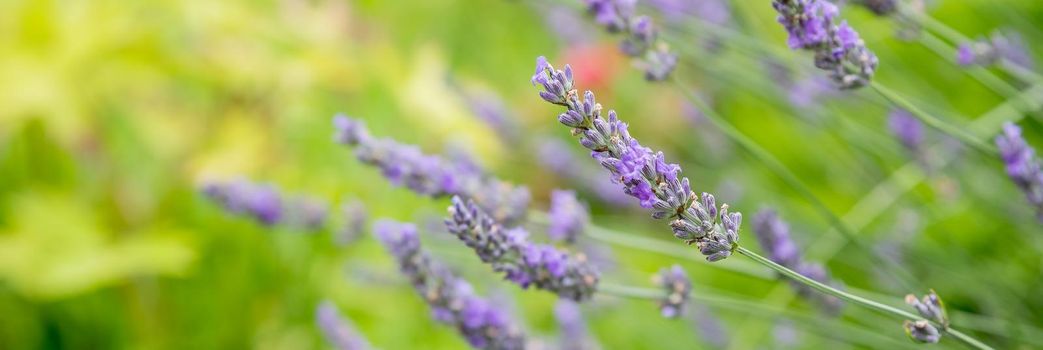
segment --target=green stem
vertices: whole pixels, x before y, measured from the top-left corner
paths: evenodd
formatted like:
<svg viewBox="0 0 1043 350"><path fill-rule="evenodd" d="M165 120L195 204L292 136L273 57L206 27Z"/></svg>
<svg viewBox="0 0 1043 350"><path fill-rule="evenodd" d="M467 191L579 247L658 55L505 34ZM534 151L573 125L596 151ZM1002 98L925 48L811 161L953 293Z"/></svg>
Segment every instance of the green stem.
<svg viewBox="0 0 1043 350"><path fill-rule="evenodd" d="M968 43L972 41L970 38L928 15L915 12L902 8L900 14L903 16L920 24L930 31L941 36L946 40L953 44ZM1011 62L1005 58L1001 58L998 65L1001 69L1023 81L1031 83L1038 83L1043 82L1043 77L1039 74Z"/></svg>
<svg viewBox="0 0 1043 350"><path fill-rule="evenodd" d="M743 247L736 247L736 252L772 269L785 276L820 292L883 314L888 314L902 319L919 320L923 318L906 311L881 303L852 294L842 291L807 277L774 262ZM941 328L940 325L936 325L959 340L974 348L981 349L993 349L987 345L953 328Z"/></svg>
<svg viewBox="0 0 1043 350"><path fill-rule="evenodd" d="M899 107L906 110L926 124L932 127L959 139L965 143L980 151L989 155L997 155L996 149L968 132L945 122L933 116L922 110L892 90L877 81L872 81L870 86L883 97Z"/></svg>

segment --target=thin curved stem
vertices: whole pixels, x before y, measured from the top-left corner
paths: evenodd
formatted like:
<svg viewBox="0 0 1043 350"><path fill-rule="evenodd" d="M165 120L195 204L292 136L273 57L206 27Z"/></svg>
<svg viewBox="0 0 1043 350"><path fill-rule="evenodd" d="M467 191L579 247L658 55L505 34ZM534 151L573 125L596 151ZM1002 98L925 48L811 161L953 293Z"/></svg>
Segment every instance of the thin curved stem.
<svg viewBox="0 0 1043 350"><path fill-rule="evenodd" d="M830 295L859 306L885 314L891 315L902 319L919 320L923 318L906 311L878 302L845 292L809 278L774 262L743 247L736 247L736 252L772 269L783 275L822 293ZM951 327L946 328L942 327L949 334L970 346L979 349L992 349L991 347Z"/></svg>
<svg viewBox="0 0 1043 350"><path fill-rule="evenodd" d="M952 43L966 43L971 41L970 38L941 22L928 15L910 11L903 6L899 14L904 17L920 24L929 31L941 36L946 40ZM1039 74L1014 63L1005 58L1000 58L998 65L1001 69L1025 82L1034 83L1039 83L1043 82L1043 75Z"/></svg>
<svg viewBox="0 0 1043 350"><path fill-rule="evenodd" d="M964 130L943 121L922 110L886 86L874 80L870 83L870 87L877 92L883 97L899 107L906 110L926 124L938 130L948 134L960 140L978 150L989 155L994 155L998 153L995 147L979 139L972 134Z"/></svg>

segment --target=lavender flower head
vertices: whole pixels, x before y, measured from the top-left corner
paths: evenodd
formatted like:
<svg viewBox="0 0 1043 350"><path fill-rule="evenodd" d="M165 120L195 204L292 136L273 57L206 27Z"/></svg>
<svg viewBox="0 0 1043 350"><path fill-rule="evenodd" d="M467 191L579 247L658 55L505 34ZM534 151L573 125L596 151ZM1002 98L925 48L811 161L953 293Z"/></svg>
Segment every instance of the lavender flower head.
<svg viewBox="0 0 1043 350"><path fill-rule="evenodd" d="M644 208L651 209L655 219L669 218L673 219L670 224L675 236L689 244L695 244L709 261L718 261L729 257L737 245L741 214L728 212L728 205L722 205L719 211L713 195L705 193L699 198L691 189L689 179L678 176L681 170L679 165L666 162L662 152L655 153L630 136L627 124L618 119L614 110L607 113L607 118L602 116L602 106L596 102L592 92L587 91L581 99L574 85L572 70L567 64L564 71L554 69L542 56L537 59L536 71L532 79L534 85L538 84L544 89L538 93L547 102L567 107L567 111L558 116L559 122L571 128L573 135L578 136L580 144L592 152L591 156L611 173L613 180L623 185L625 193L637 199Z"/></svg>
<svg viewBox="0 0 1043 350"><path fill-rule="evenodd" d="M690 298L692 289L692 283L683 269L678 265L673 265L672 267L663 269L653 276L653 282L659 285L665 292L665 296L659 303L662 316L668 318L678 318L683 314L687 303Z"/></svg>
<svg viewBox="0 0 1043 350"><path fill-rule="evenodd" d="M903 325L908 336L913 340L920 343L936 343L940 340L942 333L932 324L929 321L937 323L944 330L948 328L949 322L942 300L932 289L928 294L924 295L922 299L917 299L915 295L910 294L906 296L905 300L907 304L914 308L924 320L906 320Z"/></svg>
<svg viewBox="0 0 1043 350"><path fill-rule="evenodd" d="M580 235L583 233L589 220L589 214L587 209L576 197L575 192L564 190L554 190L551 195L551 201L549 211L549 224L547 232L551 239L557 241L564 241L570 243L575 243Z"/></svg>
<svg viewBox="0 0 1043 350"><path fill-rule="evenodd" d="M875 72L878 62L877 57L867 48L857 32L844 21L837 24L836 19L840 13L837 6L825 0L773 0L773 6L779 15L777 20L785 28L789 35L787 43L790 48L807 50L815 52L815 66L829 72L829 77L838 88L845 89L859 88L868 84Z"/></svg>
<svg viewBox="0 0 1043 350"><path fill-rule="evenodd" d="M531 286L556 293L561 297L577 301L583 301L590 298L596 290L599 274L583 255L572 257L550 245L537 245L528 241L528 234L522 227L506 228L487 215L472 201L466 201L454 196L448 210L449 216L445 222L449 232L456 236L475 252L482 261L491 265L496 272L503 273L507 279L524 288Z"/></svg>
<svg viewBox="0 0 1043 350"><path fill-rule="evenodd" d="M320 230L324 225L328 215L328 205L321 199L300 195L290 195L282 194L274 185L256 183L245 180L235 180L226 182L215 182L207 183L203 188L203 193L233 214L249 216L267 226L282 224L311 231Z"/></svg>
<svg viewBox="0 0 1043 350"><path fill-rule="evenodd" d="M920 343L937 343L941 337L941 333L935 327L925 320L920 320L914 321L906 320L903 326L908 336L914 341Z"/></svg>
<svg viewBox="0 0 1043 350"><path fill-rule="evenodd" d="M995 141L1006 169L1007 174L1022 191L1027 199L1036 208L1038 220L1043 221L1043 173L1040 169L1040 164L1033 148L1026 143L1021 134L1021 129L1015 124L1009 122L1003 125L1003 133L997 137Z"/></svg>
<svg viewBox="0 0 1043 350"><path fill-rule="evenodd" d="M924 127L921 122L904 109L895 109L890 112L888 120L888 126L890 130L906 149L915 153L920 149L924 139Z"/></svg>
<svg viewBox="0 0 1043 350"><path fill-rule="evenodd" d="M328 301L324 301L317 306L316 315L316 322L328 343L335 348L341 350L363 350L371 348L370 344L362 337L349 320L343 317L337 310L336 306Z"/></svg>
<svg viewBox="0 0 1043 350"><path fill-rule="evenodd" d="M476 168L473 163L458 161L450 161L440 157L422 153L418 147L399 143L389 138L372 138L361 121L341 115L336 115L333 122L337 132L334 139L344 144L356 147L355 155L361 162L380 168L384 176L393 184L407 187L416 193L438 198L454 195L458 195L473 199L500 222L515 223L524 218L530 199L528 188L515 186L498 180Z"/></svg>
<svg viewBox="0 0 1043 350"><path fill-rule="evenodd" d="M773 209L762 209L753 217L753 224L754 232L761 246L767 253L768 258L777 263L811 279L824 283L831 283L826 269L822 265L804 262L797 244L791 238L789 225L782 220ZM828 312L837 312L843 304L839 299L817 293L806 285L790 281L792 285L802 297L811 299L825 306Z"/></svg>
<svg viewBox="0 0 1043 350"><path fill-rule="evenodd" d="M601 348L589 334L579 304L573 301L566 299L559 299L555 305L553 311L555 319L559 326L559 348L563 350L596 350Z"/></svg>
<svg viewBox="0 0 1043 350"><path fill-rule="evenodd" d="M473 289L467 282L459 278L421 249L415 226L383 220L376 223L374 230L381 241L396 259L402 273L408 277L417 292L431 307L433 316L437 321L455 327L472 347L480 349L524 349L526 340L517 325L513 324L506 312L488 301L474 294Z"/></svg>
<svg viewBox="0 0 1043 350"><path fill-rule="evenodd" d="M248 215L265 225L271 226L280 222L283 218L283 201L277 190L272 185L256 184L241 179L233 182L221 183L216 182L206 184L203 190L206 195L223 206L227 211L237 214Z"/></svg>
<svg viewBox="0 0 1043 350"><path fill-rule="evenodd" d="M1027 69L1034 69L1035 63L1021 36L1015 32L1006 34L995 30L988 39L982 38L969 42L961 43L957 49L957 63L963 66L986 66L994 64L1002 59Z"/></svg>
<svg viewBox="0 0 1043 350"><path fill-rule="evenodd" d="M645 78L650 81L658 81L665 80L676 66L677 56L671 52L665 42L658 39L658 31L648 16L636 16L635 11L636 0L584 0L588 13L592 15L597 23L603 26L609 33L621 33L625 36L620 46L622 51L629 56L641 58L639 65L645 72Z"/></svg>

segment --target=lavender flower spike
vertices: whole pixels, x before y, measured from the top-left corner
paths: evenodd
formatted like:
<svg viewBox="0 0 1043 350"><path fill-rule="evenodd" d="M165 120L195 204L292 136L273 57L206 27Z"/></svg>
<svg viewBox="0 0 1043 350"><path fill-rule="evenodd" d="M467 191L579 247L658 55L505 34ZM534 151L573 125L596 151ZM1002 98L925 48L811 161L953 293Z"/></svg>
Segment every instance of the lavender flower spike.
<svg viewBox="0 0 1043 350"><path fill-rule="evenodd" d="M378 139L371 136L361 121L337 114L333 121L336 131L335 139L344 144L356 147L355 155L361 162L380 168L384 176L393 184L404 186L419 194L437 198L453 195L458 195L473 199L498 220L505 223L516 223L525 217L530 197L528 189L524 187L517 187L497 179L476 168L470 162L450 161L440 157L422 153L418 147L399 143L389 138Z"/></svg>
<svg viewBox="0 0 1043 350"><path fill-rule="evenodd" d="M566 350L596 350L601 348L588 332L579 304L567 299L559 299L554 307L554 315L560 329L559 336L559 349Z"/></svg>
<svg viewBox="0 0 1043 350"><path fill-rule="evenodd" d="M602 116L602 106L595 101L594 94L588 90L581 98L575 89L570 67L566 65L564 71L556 70L542 56L537 59L537 70L531 81L544 87L539 95L549 102L567 107L567 112L561 114L559 121L572 129L572 134L578 136L580 144L592 152L592 157L611 173L613 180L623 185L625 193L639 200L642 207L652 210L655 219L670 218L674 236L690 244L696 244L700 251L710 261L717 261L727 258L738 245L738 232L741 222L741 213L728 213L728 205L722 205L719 210L712 195L704 192L700 198L691 189L689 179L680 177L680 165L667 163L662 152L654 153L629 135L627 124L619 120L615 112L610 110L606 118Z"/></svg>
<svg viewBox="0 0 1043 350"><path fill-rule="evenodd" d="M518 326L511 322L506 312L488 301L475 295L470 284L454 275L449 269L432 258L420 248L420 243L415 226L383 220L376 223L374 230L381 241L395 258L402 273L410 279L416 291L431 307L433 316L438 322L455 327L471 346L478 349L525 349L525 337L519 330Z"/></svg>
<svg viewBox="0 0 1043 350"><path fill-rule="evenodd" d="M325 223L328 215L328 210L326 202L317 198L300 195L289 195L281 193L276 187L268 184L255 183L245 180L237 180L226 182L212 182L204 185L203 190L205 195L222 206L227 211L235 214L249 216L268 227L282 224L311 231L320 230Z"/></svg>
<svg viewBox="0 0 1043 350"><path fill-rule="evenodd" d="M338 350L363 350L371 348L370 344L362 337L349 320L342 317L333 303L328 301L324 301L317 307L316 314L316 322L322 332L328 343Z"/></svg>
<svg viewBox="0 0 1043 350"><path fill-rule="evenodd" d="M918 314L926 319L913 321L907 319L903 325L907 334L913 341L921 343L937 343L942 336L942 332L932 324L928 320L935 322L942 327L942 331L948 329L949 321L944 308L944 304L935 292L932 289L929 293L923 296L922 300L918 300L914 294L907 295L905 301L918 312Z"/></svg>
<svg viewBox="0 0 1043 350"><path fill-rule="evenodd" d="M548 236L553 240L558 241L563 241L574 244L585 229L589 221L589 214L587 209L576 197L575 192L564 190L554 190L551 195L551 200L550 207L548 211L549 219L549 225L547 231Z"/></svg>
<svg viewBox="0 0 1043 350"><path fill-rule="evenodd" d="M1035 154L1035 150L1026 143L1021 134L1021 129L1015 124L1009 122L1003 125L1003 133L997 137L995 141L1000 152L1001 157L1004 162L1007 174L1024 193L1027 199L1036 209L1038 219L1043 222L1043 172L1040 168L1039 160Z"/></svg>
<svg viewBox="0 0 1043 350"><path fill-rule="evenodd" d="M595 291L600 275L582 254L572 257L550 245L539 245L529 242L527 238L528 233L522 228L505 228L490 217L471 201L466 202L458 197L454 197L448 210L449 216L445 222L449 232L455 235L476 253L482 261L491 265L496 272L504 273L505 277L523 288L527 288L531 285L537 288L554 292L561 297L577 301L583 301L590 298Z"/></svg>
<svg viewBox="0 0 1043 350"><path fill-rule="evenodd" d="M919 151L924 139L924 125L907 111L903 109L895 109L889 114L888 125L889 129L907 150L915 154Z"/></svg>
<svg viewBox="0 0 1043 350"><path fill-rule="evenodd" d="M653 282L659 285L665 292L665 296L660 302L660 310L663 317L670 318L677 318L681 316L691 295L692 287L692 283L683 269L678 265L674 265L668 269L663 269L653 276Z"/></svg>
<svg viewBox="0 0 1043 350"><path fill-rule="evenodd" d="M840 14L837 6L825 0L773 0L773 7L779 15L777 21L784 26L789 35L787 44L793 49L803 49L815 52L815 66L829 72L829 76L837 87L843 89L859 88L868 84L875 72L878 62L877 57L867 48L857 32L845 22L836 23L836 17Z"/></svg>
<svg viewBox="0 0 1043 350"><path fill-rule="evenodd" d="M753 216L753 224L754 232L761 246L767 253L768 258L809 278L824 283L829 283L828 274L824 267L818 264L804 262L797 244L790 238L790 229L787 223L780 219L775 211L770 209L763 209ZM810 298L826 307L828 312L837 312L842 305L840 300L833 297L817 293L805 284L793 282L791 284L802 297Z"/></svg>
<svg viewBox="0 0 1043 350"><path fill-rule="evenodd" d="M629 56L641 58L640 66L644 69L646 81L661 81L666 79L676 66L677 62L677 56L671 52L665 42L658 39L658 31L648 16L636 16L635 11L636 0L584 0L588 12L594 17L596 22L604 27L609 33L622 33L626 36L621 43L621 51Z"/></svg>

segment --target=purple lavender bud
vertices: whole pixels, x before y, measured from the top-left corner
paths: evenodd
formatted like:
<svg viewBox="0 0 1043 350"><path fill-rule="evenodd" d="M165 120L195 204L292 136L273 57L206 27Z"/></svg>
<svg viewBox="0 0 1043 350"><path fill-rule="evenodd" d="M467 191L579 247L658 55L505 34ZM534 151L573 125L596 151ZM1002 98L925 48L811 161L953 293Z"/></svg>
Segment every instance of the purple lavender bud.
<svg viewBox="0 0 1043 350"><path fill-rule="evenodd" d="M963 43L958 46L957 53L957 63L962 66L969 66L975 63L975 54L970 43Z"/></svg>
<svg viewBox="0 0 1043 350"><path fill-rule="evenodd" d="M555 304L553 312L559 328L559 345L561 350L593 350L600 349L600 347L589 334L579 304L567 299L559 299Z"/></svg>
<svg viewBox="0 0 1043 350"><path fill-rule="evenodd" d="M1039 220L1043 221L1043 173L1040 169L1040 165L1034 149L1026 143L1021 134L1021 129L1015 124L1009 122L1003 125L1003 133L997 137L995 141L1009 177L1022 191L1027 199L1036 209Z"/></svg>
<svg viewBox="0 0 1043 350"><path fill-rule="evenodd" d="M692 283L683 269L678 265L671 266L673 267L661 269L653 278L654 283L658 284L665 292L664 298L659 301L660 309L662 316L668 318L678 318L683 314L687 303L690 298L692 287Z"/></svg>
<svg viewBox="0 0 1043 350"><path fill-rule="evenodd" d="M525 288L533 285L537 288L553 292L562 297L581 302L591 297L596 289L599 276L595 268L581 255L572 258L551 246L534 244L528 241L526 232L521 228L506 229L485 213L471 201L466 202L455 195L448 210L449 217L445 220L448 231L456 236L475 252L482 261L491 265L494 271L503 273L507 279Z"/></svg>
<svg viewBox="0 0 1043 350"><path fill-rule="evenodd" d="M567 111L567 112L560 114L558 118L559 122L567 126L574 127L580 127L586 124L583 116L579 113L575 111Z"/></svg>
<svg viewBox="0 0 1043 350"><path fill-rule="evenodd" d="M920 343L937 343L941 337L941 333L935 327L925 320L912 321L906 320L903 326L908 336L914 341Z"/></svg>
<svg viewBox="0 0 1043 350"><path fill-rule="evenodd" d="M368 134L363 124L358 120L350 118L343 114L337 114L333 120L334 126L337 131L335 135L335 140L343 144L354 145L368 138Z"/></svg>
<svg viewBox="0 0 1043 350"><path fill-rule="evenodd" d="M890 130L906 149L914 153L919 151L924 139L924 127L921 122L904 109L893 109L889 115L888 124Z"/></svg>
<svg viewBox="0 0 1043 350"><path fill-rule="evenodd" d="M760 245L767 253L766 255L772 260L782 265L792 269L798 265L801 259L799 249L790 236L790 232L788 224L781 220L775 211L770 209L762 209L753 217L753 227L755 235Z"/></svg>
<svg viewBox="0 0 1043 350"><path fill-rule="evenodd" d="M349 320L340 315L335 305L328 301L324 301L317 306L316 315L316 322L328 343L335 348L341 350L363 350L371 348L370 344L363 338Z"/></svg>
<svg viewBox="0 0 1043 350"><path fill-rule="evenodd" d="M825 0L773 0L773 7L779 15L777 20L788 32L788 45L793 49L802 49L815 52L815 66L829 72L829 76L836 87L843 89L857 88L868 84L875 72L878 61L877 57L867 49L857 33L844 22L837 24L836 19L840 10L833 4Z"/></svg>
<svg viewBox="0 0 1043 350"><path fill-rule="evenodd" d="M797 244L791 238L789 225L780 218L773 209L762 209L753 218L754 231L759 243L771 260L800 274L817 281L829 284L830 280L824 267L818 264L804 262ZM838 311L842 305L840 300L832 297L819 294L805 285L798 283L791 283L801 296L811 299L819 303L832 313Z"/></svg>
<svg viewBox="0 0 1043 350"><path fill-rule="evenodd" d="M610 109L605 120L598 112L590 117L586 125L571 127L574 135L578 136L580 144L592 151L591 156L610 172L610 178L622 185L625 193L637 199L642 207L652 209L654 218L674 218L688 222L670 223L675 235L684 239L688 244L696 244L708 260L715 261L728 257L737 245L741 214L728 214L723 204L720 217L703 215L711 211L716 211L716 206L708 209L700 201L692 200L696 196L691 190L688 179L679 177L680 169L678 165L665 162L665 157L642 145L629 134L627 124L620 120L615 112ZM543 80L562 75L541 57L537 61L537 75L533 80ZM581 112L585 105L596 105L593 93L588 91L584 95L585 103L560 104L572 111ZM569 90L568 95L578 100L576 90ZM574 82L568 78L567 85L572 86ZM692 227L699 228L691 232Z"/></svg>
<svg viewBox="0 0 1043 350"><path fill-rule="evenodd" d="M916 310L920 316L924 317L925 319L933 321L944 326L948 326L949 322L943 303L940 297L936 294L934 290L931 290L928 294L924 295L922 299L917 299L915 295L910 294L905 297L905 302Z"/></svg>
<svg viewBox="0 0 1043 350"><path fill-rule="evenodd" d="M419 295L430 305L435 320L454 327L472 347L482 349L524 349L525 339L518 326L511 321L506 311L475 295L471 286L464 280L458 277L420 248L420 243L415 226L386 220L376 222L374 230L384 245L395 258L402 273L408 277Z"/></svg>
<svg viewBox="0 0 1043 350"><path fill-rule="evenodd" d="M549 224L547 232L551 239L557 241L564 241L570 243L575 243L580 235L583 233L589 220L589 214L587 209L576 197L575 191L556 190L551 193L551 200L550 207L548 211L549 219Z"/></svg>
<svg viewBox="0 0 1043 350"><path fill-rule="evenodd" d="M392 139L367 137L354 144L356 158L366 164L380 168L384 176L393 184L406 187L419 194L437 198L458 195L475 200L497 220L506 223L515 223L524 219L531 196L526 187L517 187L497 179L487 174L470 161L449 160L436 156L422 153L418 147L399 143ZM335 123L340 124L352 124L354 130L361 134L369 134L360 121L340 116Z"/></svg>

